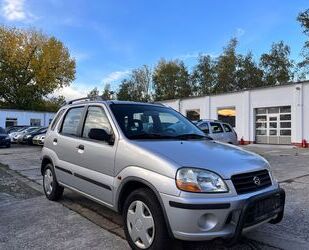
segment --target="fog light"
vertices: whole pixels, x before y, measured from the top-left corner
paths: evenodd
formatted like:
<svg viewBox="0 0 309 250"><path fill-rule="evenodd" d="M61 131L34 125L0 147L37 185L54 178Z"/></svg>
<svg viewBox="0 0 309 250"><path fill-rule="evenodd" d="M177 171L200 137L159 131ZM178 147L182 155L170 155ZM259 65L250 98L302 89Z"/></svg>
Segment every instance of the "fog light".
<svg viewBox="0 0 309 250"><path fill-rule="evenodd" d="M218 221L217 217L213 214L205 214L201 216L198 221L198 224L200 228L206 231L208 231L212 229L217 225Z"/></svg>

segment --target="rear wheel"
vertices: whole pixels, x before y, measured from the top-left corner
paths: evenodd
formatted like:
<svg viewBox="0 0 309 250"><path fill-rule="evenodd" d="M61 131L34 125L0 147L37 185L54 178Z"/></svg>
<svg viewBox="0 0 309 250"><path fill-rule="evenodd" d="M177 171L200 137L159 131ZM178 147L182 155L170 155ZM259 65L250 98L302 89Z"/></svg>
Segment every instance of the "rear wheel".
<svg viewBox="0 0 309 250"><path fill-rule="evenodd" d="M158 206L158 202L157 198L153 192L147 189L142 188L134 191L129 195L124 204L123 212L124 226L126 237L132 249L166 249L169 242L168 239L168 235L164 218L162 210L160 206Z"/></svg>
<svg viewBox="0 0 309 250"><path fill-rule="evenodd" d="M44 192L46 196L49 200L56 201L60 199L63 193L64 188L59 185L56 179L55 173L52 164L48 163L45 167L43 173L43 184Z"/></svg>

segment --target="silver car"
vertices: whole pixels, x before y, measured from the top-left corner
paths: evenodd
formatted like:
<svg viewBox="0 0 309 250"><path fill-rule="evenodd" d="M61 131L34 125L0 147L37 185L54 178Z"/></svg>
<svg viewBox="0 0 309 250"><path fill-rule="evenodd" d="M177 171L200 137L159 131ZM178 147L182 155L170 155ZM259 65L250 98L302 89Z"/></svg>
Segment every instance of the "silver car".
<svg viewBox="0 0 309 250"><path fill-rule="evenodd" d="M238 141L237 134L231 125L227 123L221 122L223 121L213 120L208 120L204 119L206 120L200 120L194 124L197 126L206 134L215 140L231 144L238 145Z"/></svg>
<svg viewBox="0 0 309 250"><path fill-rule="evenodd" d="M28 133L34 132L36 130L40 128L41 127L28 127L24 129L22 129L20 130L11 134L10 133L11 142L16 143L21 143L24 135Z"/></svg>
<svg viewBox="0 0 309 250"><path fill-rule="evenodd" d="M126 238L133 249L164 249L171 238L190 241L211 240L215 238L223 238L230 244L237 242L242 233L266 222L277 223L282 220L285 200L285 194L271 174L269 163L260 156L234 146L211 140L200 130L179 113L172 109L156 104L151 104L115 101L71 101L68 105L60 109L49 127L42 152L42 161L41 170L43 177L43 186L47 199L56 200L61 198L64 188L69 188L123 215Z"/></svg>

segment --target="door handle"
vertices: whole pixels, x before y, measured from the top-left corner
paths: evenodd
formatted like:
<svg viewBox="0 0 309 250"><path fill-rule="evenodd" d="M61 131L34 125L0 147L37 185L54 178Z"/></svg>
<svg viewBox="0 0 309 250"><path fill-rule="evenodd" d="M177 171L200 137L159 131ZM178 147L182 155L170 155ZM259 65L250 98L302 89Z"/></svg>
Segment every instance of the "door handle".
<svg viewBox="0 0 309 250"><path fill-rule="evenodd" d="M57 138L55 138L54 137L53 142L57 143Z"/></svg>
<svg viewBox="0 0 309 250"><path fill-rule="evenodd" d="M58 141L57 138L54 138L53 141L53 145L57 145Z"/></svg>
<svg viewBox="0 0 309 250"><path fill-rule="evenodd" d="M76 148L80 150L84 150L85 146L84 148L84 145L81 145L81 144L76 147Z"/></svg>

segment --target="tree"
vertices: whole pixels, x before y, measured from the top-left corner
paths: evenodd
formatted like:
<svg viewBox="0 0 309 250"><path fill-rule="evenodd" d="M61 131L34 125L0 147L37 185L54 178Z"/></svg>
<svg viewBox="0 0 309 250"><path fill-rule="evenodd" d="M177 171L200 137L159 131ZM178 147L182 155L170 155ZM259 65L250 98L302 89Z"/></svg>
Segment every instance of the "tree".
<svg viewBox="0 0 309 250"><path fill-rule="evenodd" d="M123 79L121 83L119 89L117 93L117 99L119 100L130 101L134 101L134 95L133 91L134 87L132 82L126 79Z"/></svg>
<svg viewBox="0 0 309 250"><path fill-rule="evenodd" d="M303 59L302 61L298 63L298 66L301 71L301 72L298 78L303 79L307 77L305 76L309 74L309 39L308 39L305 43L301 52ZM299 14L297 18L297 21L299 21L303 29L303 33L309 38L309 8Z"/></svg>
<svg viewBox="0 0 309 250"><path fill-rule="evenodd" d="M137 101L139 101L146 102L150 100L150 93L152 78L152 74L150 69L145 65L141 67L133 70L131 76L131 80L134 86L134 95Z"/></svg>
<svg viewBox="0 0 309 250"><path fill-rule="evenodd" d="M97 96L99 96L99 91L97 87L93 88L87 95L88 98L93 98Z"/></svg>
<svg viewBox="0 0 309 250"><path fill-rule="evenodd" d="M212 93L214 85L215 85L216 81L216 75L215 64L214 60L211 56L207 55L199 55L197 65L195 66L191 75L191 79L192 83L193 91L195 95L208 95Z"/></svg>
<svg viewBox="0 0 309 250"><path fill-rule="evenodd" d="M108 100L114 99L113 98L114 91L111 90L111 85L109 84L105 84L104 89L102 95L103 99Z"/></svg>
<svg viewBox="0 0 309 250"><path fill-rule="evenodd" d="M228 44L224 49L222 54L218 57L217 61L216 66L217 81L215 86L214 87L214 93L222 93L232 91L238 88L237 85L236 77L237 65L237 57L236 50L237 44L238 42L236 38L232 38Z"/></svg>
<svg viewBox="0 0 309 250"><path fill-rule="evenodd" d="M246 56L240 55L238 55L237 63L236 80L237 84L236 86L236 90L250 89L251 88L263 86L263 72L258 66L254 60L251 52L249 52Z"/></svg>
<svg viewBox="0 0 309 250"><path fill-rule="evenodd" d="M141 67L133 70L132 71L130 77L127 79L123 80L121 84L118 92L117 97L120 100L127 100L134 101L147 102L151 100L151 96L150 91L151 87L152 75L151 70L145 65Z"/></svg>
<svg viewBox="0 0 309 250"><path fill-rule="evenodd" d="M290 53L290 48L287 44L286 46L283 41L277 43L273 43L270 52L262 54L260 60L260 65L264 72L264 84L269 86L282 84L287 82L293 79L293 65L294 67L293 60L289 59Z"/></svg>
<svg viewBox="0 0 309 250"><path fill-rule="evenodd" d="M53 37L49 37L35 30L24 30L0 26L0 85L0 99L9 106L14 108L29 109L35 106L35 102L40 102L43 98L57 89L68 85L75 79L75 61L70 56L68 49L64 46L62 42Z"/></svg>
<svg viewBox="0 0 309 250"><path fill-rule="evenodd" d="M189 82L189 74L183 62L179 60L168 61L161 59L157 65L154 71L153 76L153 81L155 93L155 100L162 100L169 99L186 97L192 95L192 90L191 86Z"/></svg>

